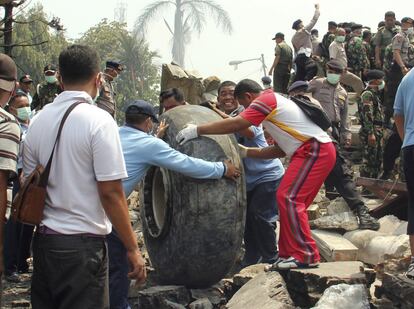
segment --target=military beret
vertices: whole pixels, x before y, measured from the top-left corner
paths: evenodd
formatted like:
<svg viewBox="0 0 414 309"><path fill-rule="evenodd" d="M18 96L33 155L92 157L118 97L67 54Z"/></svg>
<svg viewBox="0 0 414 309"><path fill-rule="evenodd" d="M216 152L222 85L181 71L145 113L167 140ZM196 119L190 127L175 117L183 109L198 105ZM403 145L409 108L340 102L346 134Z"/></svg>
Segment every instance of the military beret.
<svg viewBox="0 0 414 309"><path fill-rule="evenodd" d="M385 26L385 21L380 21L377 26L377 28L380 28Z"/></svg>
<svg viewBox="0 0 414 309"><path fill-rule="evenodd" d="M329 21L328 24L329 27L338 27L338 24L334 21Z"/></svg>
<svg viewBox="0 0 414 309"><path fill-rule="evenodd" d="M351 26L351 30L354 31L358 29L362 29L364 27L360 24L354 24Z"/></svg>
<svg viewBox="0 0 414 309"><path fill-rule="evenodd" d="M52 64L47 64L44 68L44 73L49 72L47 71L53 72L51 71L56 72L56 67Z"/></svg>
<svg viewBox="0 0 414 309"><path fill-rule="evenodd" d="M385 73L384 72L380 70L375 69L373 70L369 70L367 74L366 75L367 80L371 80L382 79L385 77Z"/></svg>
<svg viewBox="0 0 414 309"><path fill-rule="evenodd" d="M301 21L303 20L299 19L295 21L292 26L292 29L297 30L298 26L303 22Z"/></svg>
<svg viewBox="0 0 414 309"><path fill-rule="evenodd" d="M124 69L123 65L119 62L117 61L113 61L113 60L111 61L107 61L106 64L106 68L110 68L114 69L118 71L123 71Z"/></svg>
<svg viewBox="0 0 414 309"><path fill-rule="evenodd" d="M401 22L404 23L408 23L413 24L413 19L409 17L406 17L402 18Z"/></svg>
<svg viewBox="0 0 414 309"><path fill-rule="evenodd" d="M298 90L302 88L305 88L302 90L306 90L308 87L308 82L304 81L297 81L293 83L292 83L290 87L288 89L288 93L292 92L293 91Z"/></svg>
<svg viewBox="0 0 414 309"><path fill-rule="evenodd" d="M272 83L272 79L268 76L264 76L264 78L263 76L261 80L262 82L262 83L266 85L267 83L267 85Z"/></svg>
<svg viewBox="0 0 414 309"><path fill-rule="evenodd" d="M284 34L280 32L278 32L278 34L277 32L272 40L275 40L277 38L284 39Z"/></svg>
<svg viewBox="0 0 414 309"><path fill-rule="evenodd" d="M341 62L337 60L333 59L328 62L327 63L328 68L333 70L336 71L341 72L345 69Z"/></svg>

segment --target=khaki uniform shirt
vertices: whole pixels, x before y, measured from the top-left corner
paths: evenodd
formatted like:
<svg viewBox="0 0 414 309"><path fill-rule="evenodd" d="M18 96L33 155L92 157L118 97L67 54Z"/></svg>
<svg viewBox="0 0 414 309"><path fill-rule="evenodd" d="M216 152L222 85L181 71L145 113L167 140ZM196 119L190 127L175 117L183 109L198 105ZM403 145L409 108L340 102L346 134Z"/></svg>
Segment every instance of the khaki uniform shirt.
<svg viewBox="0 0 414 309"><path fill-rule="evenodd" d="M291 47L284 41L276 45L275 52L275 56L280 56L278 64L291 65L292 61L293 53Z"/></svg>
<svg viewBox="0 0 414 309"><path fill-rule="evenodd" d="M327 82L326 78L315 78L309 82L308 90L316 100L318 100L332 122L336 123L340 123L340 134L343 139L351 139L351 133L349 128L348 113L348 95L345 89L339 84L335 86L332 85Z"/></svg>
<svg viewBox="0 0 414 309"><path fill-rule="evenodd" d="M406 65L408 62L408 54L410 42L406 34L402 32L399 32L392 40L392 47L393 51L398 50L400 50L400 54L403 61Z"/></svg>
<svg viewBox="0 0 414 309"><path fill-rule="evenodd" d="M394 34L394 33L398 32L398 28L394 28L390 29L383 27L381 27L375 36L374 45L379 47L380 49L381 47L381 55L382 59L384 57L385 49L389 44L391 44Z"/></svg>
<svg viewBox="0 0 414 309"><path fill-rule="evenodd" d="M340 61L342 65L346 68L348 67L347 54L346 56L345 44L334 41L334 42L331 43L329 47L329 53L330 59L334 59Z"/></svg>
<svg viewBox="0 0 414 309"><path fill-rule="evenodd" d="M293 37L291 41L295 51L295 53L300 54L305 54L309 57L311 55L312 51L311 33L310 32L313 28L317 22L320 15L320 11L316 9L313 17L310 23L303 28L297 31L296 32Z"/></svg>

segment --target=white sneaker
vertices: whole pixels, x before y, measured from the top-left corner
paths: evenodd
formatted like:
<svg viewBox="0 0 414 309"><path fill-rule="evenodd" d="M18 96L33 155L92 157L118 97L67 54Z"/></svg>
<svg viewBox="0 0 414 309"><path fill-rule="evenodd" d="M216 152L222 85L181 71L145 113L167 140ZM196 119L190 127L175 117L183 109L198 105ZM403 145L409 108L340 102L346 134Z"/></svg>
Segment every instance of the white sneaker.
<svg viewBox="0 0 414 309"><path fill-rule="evenodd" d="M308 263L302 263L293 257L289 257L289 258L281 260L281 261L276 264L276 263L273 265L275 270L285 270L301 268L314 268L319 266L319 265L318 261L317 263L306 264Z"/></svg>

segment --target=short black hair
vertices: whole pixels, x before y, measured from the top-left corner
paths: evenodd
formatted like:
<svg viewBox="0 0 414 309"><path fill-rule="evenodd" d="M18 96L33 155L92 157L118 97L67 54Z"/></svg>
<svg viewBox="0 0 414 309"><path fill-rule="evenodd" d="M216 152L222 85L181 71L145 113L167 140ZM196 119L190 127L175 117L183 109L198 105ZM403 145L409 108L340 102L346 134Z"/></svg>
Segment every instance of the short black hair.
<svg viewBox="0 0 414 309"><path fill-rule="evenodd" d="M125 120L126 124L135 125L139 125L141 124L149 118L150 118L150 116L145 114L139 113L125 113Z"/></svg>
<svg viewBox="0 0 414 309"><path fill-rule="evenodd" d="M169 97L174 97L174 99L178 102L184 102L184 94L182 90L178 88L170 88L166 90L165 90L160 93L159 100L161 104L164 100L171 98Z"/></svg>
<svg viewBox="0 0 414 309"><path fill-rule="evenodd" d="M59 72L62 78L62 83L73 84L78 84L83 82L87 82L97 74L100 70L100 59L98 54L95 50L88 46L75 44L68 47L61 52L59 56Z"/></svg>
<svg viewBox="0 0 414 309"><path fill-rule="evenodd" d="M363 30L362 38L365 39L369 37L371 35L372 35L371 31L367 30L365 30L364 32Z"/></svg>
<svg viewBox="0 0 414 309"><path fill-rule="evenodd" d="M225 87L236 87L236 83L232 81L225 81L223 82L219 85L217 93L219 94L217 95L219 95L222 88Z"/></svg>
<svg viewBox="0 0 414 309"><path fill-rule="evenodd" d="M319 31L316 29L312 29L311 32L311 33L313 36L316 32L318 35Z"/></svg>
<svg viewBox="0 0 414 309"><path fill-rule="evenodd" d="M255 93L257 94L263 91L263 88L256 82L250 79L246 79L242 80L237 84L235 88L234 95L237 98L241 98L244 94L248 92L251 93Z"/></svg>
<svg viewBox="0 0 414 309"><path fill-rule="evenodd" d="M19 89L18 89L15 94L11 97L9 102L8 105L13 105L13 104L17 98L24 97L26 97L28 100L28 97L26 93Z"/></svg>
<svg viewBox="0 0 414 309"><path fill-rule="evenodd" d="M391 11L387 11L385 14L385 18L390 17L396 18L395 17L395 12Z"/></svg>

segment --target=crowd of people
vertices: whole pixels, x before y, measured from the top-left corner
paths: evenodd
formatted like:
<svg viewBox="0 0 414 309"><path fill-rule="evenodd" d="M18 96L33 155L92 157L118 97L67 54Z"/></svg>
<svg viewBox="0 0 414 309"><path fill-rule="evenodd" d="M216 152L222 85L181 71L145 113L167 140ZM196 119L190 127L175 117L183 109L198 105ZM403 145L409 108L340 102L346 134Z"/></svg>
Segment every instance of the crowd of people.
<svg viewBox="0 0 414 309"><path fill-rule="evenodd" d="M18 78L16 66L10 57L0 53L0 216L6 217L7 189L11 185L15 196L24 181L39 164L45 166L53 153L43 220L36 228L9 219L0 229L0 249L0 271L8 281L19 282L21 273L30 272L28 258L33 255L31 298L32 308L128 308L128 289L132 278L139 284L146 280L146 268L134 232L131 227L126 199L145 176L150 166L159 166L198 179L218 179L226 176L231 182L240 177L242 169L229 161L211 162L191 157L172 148L162 139L168 127L168 123L158 121L159 114L187 104L182 90L175 88L163 90L159 97L160 108L158 114L151 104L138 98L124 105L124 124L119 127L114 119L118 113L113 82L125 68L118 61L108 61L102 73L98 53L84 45L71 45L60 53L58 67L48 63L44 69L45 81L33 89L33 80L26 74ZM223 81L218 88L216 103L205 102L201 105L219 113L223 120L201 125L189 124L177 134L177 141L182 145L202 135L235 134L243 162L247 195L247 207L242 266L268 262L274 270L316 267L320 260L318 249L312 237L306 211L324 183L327 192L337 192L355 213L361 229L379 230L379 223L370 214L357 189L343 153L351 146L348 105L350 89L356 93L357 99L363 157L360 173L364 177L391 179L396 160L401 152L404 172L410 199L408 232L414 256L414 74L410 70L414 61L413 20L406 17L397 22L394 12L386 12L375 34L361 24L328 22L328 31L319 43L316 26L320 13L316 4L314 16L308 25L297 19L293 24L292 49L284 40L284 34L279 32L273 37L276 42L275 58L269 73L274 79L263 78L263 87L253 80ZM57 132L68 109L70 113L57 141ZM414 257L406 275L414 280ZM317 118L322 116L328 119L329 129L325 128ZM311 116L305 106L317 106ZM278 219L280 226L279 242L275 231ZM290 158L283 165L280 159L284 157Z"/></svg>

